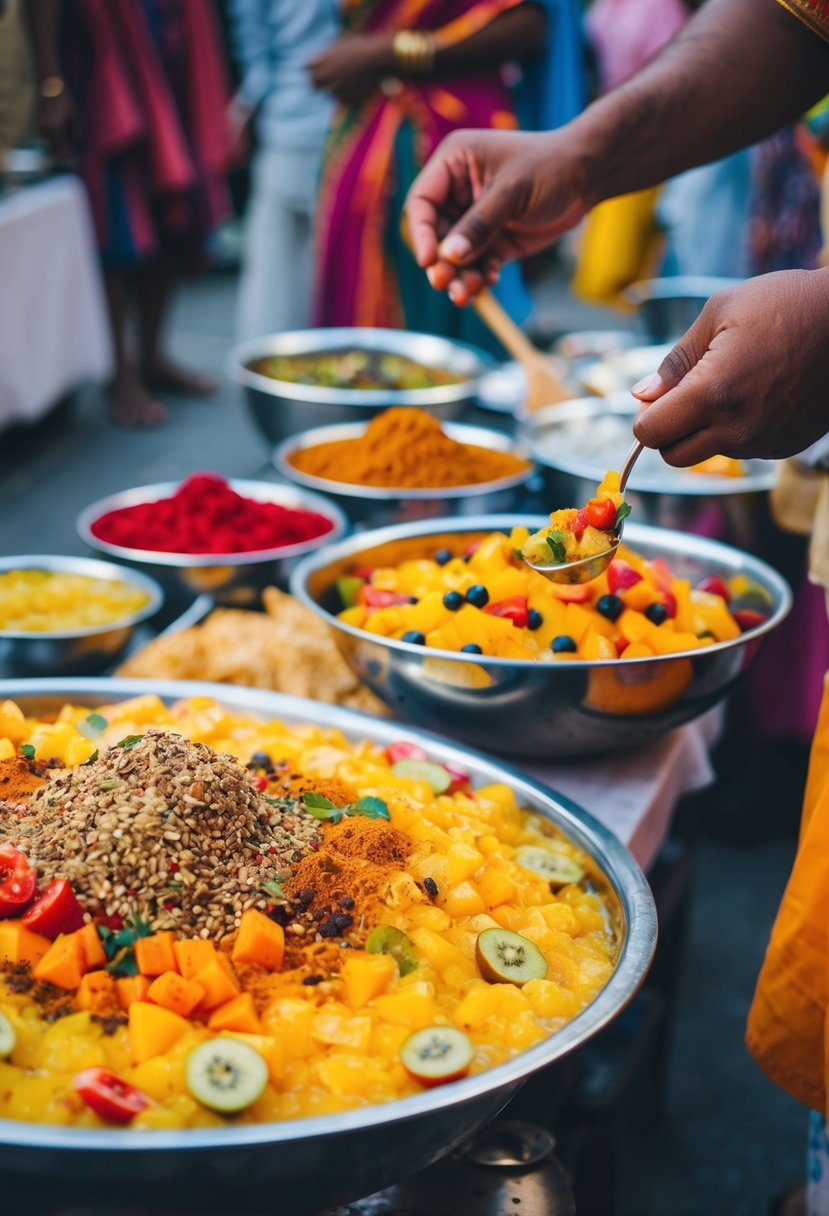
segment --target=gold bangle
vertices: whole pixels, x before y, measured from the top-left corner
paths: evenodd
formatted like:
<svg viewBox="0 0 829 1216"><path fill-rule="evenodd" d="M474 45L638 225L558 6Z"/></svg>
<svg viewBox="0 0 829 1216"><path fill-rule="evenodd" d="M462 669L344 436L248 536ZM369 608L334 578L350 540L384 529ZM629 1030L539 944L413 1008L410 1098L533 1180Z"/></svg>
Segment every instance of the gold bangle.
<svg viewBox="0 0 829 1216"><path fill-rule="evenodd" d="M40 89L40 94L43 99L54 99L62 95L65 91L66 87L63 78L57 75L52 75L47 77L41 82Z"/></svg>
<svg viewBox="0 0 829 1216"><path fill-rule="evenodd" d="M428 76L433 72L436 48L434 36L423 31L400 30L393 36L392 47L395 63L404 75L413 76Z"/></svg>

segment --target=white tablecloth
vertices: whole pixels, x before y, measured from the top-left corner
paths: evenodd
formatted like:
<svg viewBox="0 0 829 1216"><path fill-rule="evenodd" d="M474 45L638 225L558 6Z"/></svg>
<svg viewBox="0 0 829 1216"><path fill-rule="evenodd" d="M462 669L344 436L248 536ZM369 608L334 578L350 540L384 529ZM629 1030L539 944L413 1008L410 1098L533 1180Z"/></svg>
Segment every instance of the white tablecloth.
<svg viewBox="0 0 829 1216"><path fill-rule="evenodd" d="M36 420L69 391L88 381L101 381L109 376L112 365L110 336L86 194L77 179L65 175L0 199L0 431L11 422Z"/></svg>
<svg viewBox="0 0 829 1216"><path fill-rule="evenodd" d="M543 766L527 769L530 775L577 803L605 825L629 848L642 868L647 871L659 852L668 833L677 802L683 794L704 788L714 780L714 774L709 757L709 749L720 728L721 716L716 710L640 751L585 762Z"/></svg>

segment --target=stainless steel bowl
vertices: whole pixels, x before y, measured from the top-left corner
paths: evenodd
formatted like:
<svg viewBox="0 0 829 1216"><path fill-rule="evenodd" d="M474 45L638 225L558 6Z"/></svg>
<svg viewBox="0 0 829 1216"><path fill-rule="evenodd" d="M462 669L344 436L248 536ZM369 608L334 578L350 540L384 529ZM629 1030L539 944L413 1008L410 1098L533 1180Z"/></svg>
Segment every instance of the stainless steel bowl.
<svg viewBox="0 0 829 1216"><path fill-rule="evenodd" d="M92 532L93 523L107 512L171 496L181 483L173 481L135 487L98 500L84 509L77 518L76 529L82 540L91 548L132 569L154 577L162 584L171 610L180 608L202 594L209 594L219 603L240 606L257 605L262 588L270 584L286 585L289 573L299 558L342 536L348 530L348 521L336 505L319 495L288 486L255 481L233 479L228 483L237 493L258 501L275 503L288 508L309 510L325 516L332 521L332 529L321 536L301 543L245 553L198 555L134 549L100 540Z"/></svg>
<svg viewBox="0 0 829 1216"><path fill-rule="evenodd" d="M127 583L143 591L148 598L144 607L114 622L78 629L43 632L0 630L0 678L96 674L115 663L126 647L137 625L160 611L164 598L162 589L154 579L110 562L66 556L27 555L0 558L0 573L22 569L33 569L72 574Z"/></svg>
<svg viewBox="0 0 829 1216"><path fill-rule="evenodd" d="M622 935L617 970L595 1000L562 1030L506 1063L475 1077L398 1101L337 1114L272 1124L227 1126L218 1129L136 1134L0 1121L0 1168L19 1174L65 1176L80 1181L132 1187L189 1183L242 1190L261 1186L274 1187L280 1211L297 1216L365 1195L420 1169L447 1153L504 1107L524 1079L586 1042L616 1016L636 991L650 964L656 940L656 912L645 877L618 839L580 808L511 768L432 736L341 708L272 693L199 683L114 680L60 680L0 682L0 699L14 698L27 713L57 709L66 701L93 707L150 691L169 701L189 696L211 695L233 710L257 713L291 724L306 721L340 730L352 740L368 738L382 745L404 738L419 743L439 760L469 771L474 784L508 782L520 802L553 822L591 856L613 894Z"/></svg>
<svg viewBox="0 0 829 1216"><path fill-rule="evenodd" d="M443 419L457 418L474 400L478 378L495 362L486 353L469 345L435 336L392 329L356 328L330 328L286 332L245 342L231 352L226 366L230 377L244 388L250 413L267 440L275 443L292 434L323 425L366 420L393 405L421 406ZM402 355L429 366L451 370L464 378L457 384L407 391L337 389L279 381L251 370L251 363L262 356L320 353L353 348L386 351Z"/></svg>
<svg viewBox="0 0 829 1216"><path fill-rule="evenodd" d="M638 309L639 320L652 342L672 342L684 334L700 314L708 298L717 292L739 286L743 279L708 276L675 276L641 281L632 285L624 294Z"/></svg>
<svg viewBox="0 0 829 1216"><path fill-rule="evenodd" d="M542 516L484 516L469 519L420 522L363 533L302 561L291 578L292 594L328 622L351 668L402 718L418 726L439 730L466 743L511 756L560 759L635 748L702 714L725 697L752 662L763 638L785 618L791 606L790 588L775 570L749 555L715 542L677 532L625 523L625 543L647 558L665 557L674 572L695 582L707 575L747 575L768 596L770 616L762 626L733 640L677 656L605 661L542 662L501 659L426 648L372 634L341 622L336 615L334 581L358 565L382 566L432 554L440 546L461 553L470 542L496 530L508 531L517 524L536 530L548 521Z"/></svg>
<svg viewBox="0 0 829 1216"><path fill-rule="evenodd" d="M510 510L516 507L522 488L534 473L532 462L522 471L490 482L470 485L424 489L362 486L313 476L298 470L290 460L297 451L324 443L356 439L365 433L367 423L352 423L313 429L284 440L273 452L273 464L280 476L305 488L323 493L341 507L354 523L388 524L423 518L435 518L448 514L468 515ZM509 436L490 428L456 424L444 424L444 433L457 442L512 454L524 459L529 459Z"/></svg>
<svg viewBox="0 0 829 1216"><path fill-rule="evenodd" d="M607 468L620 468L630 446L637 403L626 393L604 398L579 398L540 410L525 421L519 432L520 441L539 466L550 510L582 503L592 497ZM753 459L745 463L745 475L738 478L705 475L672 468L655 452L645 451L635 465L626 494L636 522L711 535L753 551L755 547L755 526L758 514L758 495L768 493L777 478L777 462Z"/></svg>

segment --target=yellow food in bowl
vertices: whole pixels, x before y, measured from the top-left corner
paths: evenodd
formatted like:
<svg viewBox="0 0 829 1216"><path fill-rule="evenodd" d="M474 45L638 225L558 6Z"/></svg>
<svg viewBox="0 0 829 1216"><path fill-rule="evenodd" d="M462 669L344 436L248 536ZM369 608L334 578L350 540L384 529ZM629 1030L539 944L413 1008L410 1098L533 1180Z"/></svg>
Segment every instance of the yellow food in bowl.
<svg viewBox="0 0 829 1216"><path fill-rule="evenodd" d="M127 582L102 579L66 572L54 572L28 568L0 572L0 630L32 633L71 631L114 623L129 617L147 604L148 596L144 591Z"/></svg>
<svg viewBox="0 0 829 1216"><path fill-rule="evenodd" d="M27 982L31 967L6 965L0 973L0 1009L16 1039L7 1060L0 1060L0 1117L94 1128L106 1125L76 1091L80 1071L103 1066L140 1092L146 1104L128 1123L138 1130L219 1126L224 1119L192 1095L187 1064L198 1044L239 1039L266 1061L268 1083L238 1118L244 1122L282 1120L349 1110L418 1093L422 1087L403 1063L400 1050L414 1032L430 1027L462 1031L471 1045L470 1074L483 1072L529 1048L571 1021L599 993L612 974L620 943L613 895L588 857L541 816L519 806L509 785L474 786L435 762L402 770L392 747L350 742L338 731L309 724L291 726L229 711L210 698L192 698L168 708L150 694L94 710L66 705L54 721L25 718L13 703L0 704L0 745L34 748L35 758L77 763L118 743L128 748L125 772L154 727L242 758L260 788L278 794L278 776L264 780L251 756L267 756L277 774L290 765L311 791L348 789L364 808L386 807L389 818L319 820L320 842L300 863L300 870L361 824L376 847L388 835L406 846L380 885L355 884L335 906L351 909L350 924L334 937L285 929L285 961L248 965L254 943L240 950L243 928L221 943L221 968L210 942L173 934L181 975L160 981L136 947L140 975L119 981L118 998L129 1008L108 1017L97 1002L109 983L101 962L94 963L74 990L54 962L47 973L64 984L63 1015L54 1020L55 990L38 987L46 954L32 963L36 984ZM518 934L540 954L544 975L519 984L487 980L475 954L479 937L493 929ZM177 1014L174 989L228 982L228 968L240 994L224 1004ZM365 948L378 924L391 937L408 939L406 958ZM527 866L538 852L570 874L563 886ZM185 953L205 953L210 965L187 979ZM145 939L153 959L174 947L159 933ZM0 921L0 952L21 934ZM51 955L65 954L71 934L51 946ZM436 794L435 771L453 783ZM34 955L50 945L23 941ZM101 797L115 796L108 781Z"/></svg>

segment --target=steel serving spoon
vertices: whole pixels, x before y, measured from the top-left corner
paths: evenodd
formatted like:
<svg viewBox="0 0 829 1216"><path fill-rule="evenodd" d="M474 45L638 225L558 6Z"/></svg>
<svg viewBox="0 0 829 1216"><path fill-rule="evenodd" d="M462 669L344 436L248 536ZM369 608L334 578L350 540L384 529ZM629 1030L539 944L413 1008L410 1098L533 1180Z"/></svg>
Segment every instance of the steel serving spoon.
<svg viewBox="0 0 829 1216"><path fill-rule="evenodd" d="M582 584L593 580L605 571L614 557L620 543L624 524L623 520L615 536L615 542L606 551L570 562L547 565L536 564L524 558L529 567L552 582L562 584ZM633 467L643 449L643 443L636 441L627 456L620 474L619 492L623 495Z"/></svg>

